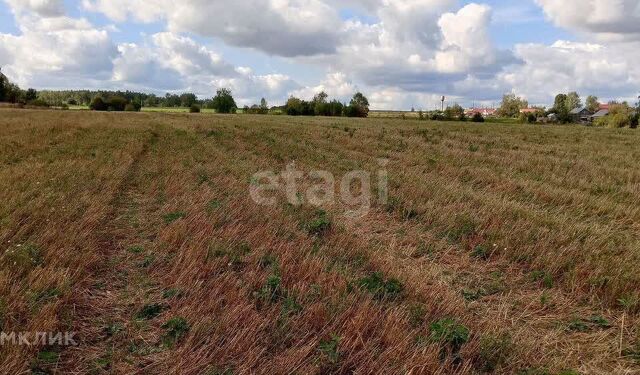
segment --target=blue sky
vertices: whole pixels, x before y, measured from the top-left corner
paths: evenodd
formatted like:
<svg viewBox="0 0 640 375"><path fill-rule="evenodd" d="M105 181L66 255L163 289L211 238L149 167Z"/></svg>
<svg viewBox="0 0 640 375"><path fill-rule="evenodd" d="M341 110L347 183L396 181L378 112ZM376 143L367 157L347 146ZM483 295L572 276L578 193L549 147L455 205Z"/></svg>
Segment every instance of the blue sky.
<svg viewBox="0 0 640 375"><path fill-rule="evenodd" d="M223 0L215 0L206 4L192 0L175 3L169 0L156 0L156 7L142 0L0 0L0 61L6 74L22 85L51 89L93 87L137 89L159 93L170 91L192 91L201 96L210 96L218 86L229 86L238 94L240 102L250 103L264 96L275 102L283 102L289 95L310 96L321 89L345 101L356 90L366 91L378 108L429 107L438 96L445 95L462 104L496 102L504 93L514 92L536 103L547 104L556 92L567 90L626 98L635 96L639 76L626 56L639 39L638 21L640 6L634 10L635 0L624 0L611 6L611 20L604 24L587 25L570 16L578 10L588 20L590 12L602 12L597 0L458 1L454 0L254 0L236 0L230 9ZM596 59L604 72L590 72L598 78L604 74L611 77L597 82L581 81L579 75L599 67L582 65L585 59ZM22 52L31 43L36 45L36 53L28 55ZM551 82L545 85L531 81L530 77ZM567 53L575 62L575 67L568 66ZM86 74L93 69L101 69L99 74Z"/></svg>

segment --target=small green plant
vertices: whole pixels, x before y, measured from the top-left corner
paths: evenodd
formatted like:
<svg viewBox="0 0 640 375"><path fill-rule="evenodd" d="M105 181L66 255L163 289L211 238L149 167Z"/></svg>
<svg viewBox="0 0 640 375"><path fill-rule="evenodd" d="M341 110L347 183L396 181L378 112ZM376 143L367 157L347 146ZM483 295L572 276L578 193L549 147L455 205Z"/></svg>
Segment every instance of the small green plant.
<svg viewBox="0 0 640 375"><path fill-rule="evenodd" d="M186 213L182 212L173 212L167 214L163 216L163 218L166 224L170 224L176 221L184 218L187 216Z"/></svg>
<svg viewBox="0 0 640 375"><path fill-rule="evenodd" d="M8 269L20 271L22 273L28 272L34 268L44 265L44 257L42 251L38 247L29 244L23 245L19 244L13 246L4 253L4 263L8 266Z"/></svg>
<svg viewBox="0 0 640 375"><path fill-rule="evenodd" d="M478 145L472 144L470 145L469 146L469 151L471 152L475 152L479 151L480 147Z"/></svg>
<svg viewBox="0 0 640 375"><path fill-rule="evenodd" d="M210 213L222 207L222 203L217 200L212 200L208 202L207 207L207 211Z"/></svg>
<svg viewBox="0 0 640 375"><path fill-rule="evenodd" d="M490 250L489 249L486 245L477 245L474 249L471 255L472 257L484 260L488 260L490 258L491 254Z"/></svg>
<svg viewBox="0 0 640 375"><path fill-rule="evenodd" d="M455 222L455 227L451 229L447 232L447 238L452 242L458 242L472 235L476 232L476 223L470 218L466 216L457 216Z"/></svg>
<svg viewBox="0 0 640 375"><path fill-rule="evenodd" d="M331 365L337 365L340 359L339 348L339 344L341 339L337 335L333 335L329 340L321 341L318 347L319 352L326 358Z"/></svg>
<svg viewBox="0 0 640 375"><path fill-rule="evenodd" d="M174 288L170 289L168 289L163 292L163 298L166 299L178 298L182 297L183 293L181 290Z"/></svg>
<svg viewBox="0 0 640 375"><path fill-rule="evenodd" d="M134 254L140 254L144 252L144 247L136 245L137 246L133 246L129 247L128 251Z"/></svg>
<svg viewBox="0 0 640 375"><path fill-rule="evenodd" d="M385 279L383 274L380 272L374 272L362 278L358 281L358 286L372 294L375 299L382 300L395 300L401 298L404 288L403 284L398 280L393 278L389 279Z"/></svg>
<svg viewBox="0 0 640 375"><path fill-rule="evenodd" d="M589 326L582 320L577 318L571 320L568 325L567 328L569 331L586 332L590 330Z"/></svg>
<svg viewBox="0 0 640 375"><path fill-rule="evenodd" d="M232 369L230 368L223 368L215 367L207 372L206 371L206 375L233 375L234 373Z"/></svg>
<svg viewBox="0 0 640 375"><path fill-rule="evenodd" d="M432 257L435 252L435 248L436 247L431 244L428 245L423 242L421 242L418 246L417 248L412 255L412 257L416 259L426 257Z"/></svg>
<svg viewBox="0 0 640 375"><path fill-rule="evenodd" d="M493 372L498 368L508 363L509 356L511 355L511 349L513 345L511 337L507 334L503 334L499 335L492 335L481 338L480 343L479 358L482 369L487 372Z"/></svg>
<svg viewBox="0 0 640 375"><path fill-rule="evenodd" d="M136 320L149 320L154 318L160 315L166 308L165 306L157 303L148 304L143 307L136 315Z"/></svg>
<svg viewBox="0 0 640 375"><path fill-rule="evenodd" d="M306 231L311 235L317 236L321 236L329 232L332 226L331 220L325 211L321 210L317 210L314 218L305 225Z"/></svg>
<svg viewBox="0 0 640 375"><path fill-rule="evenodd" d="M155 256L153 255L146 255L143 260L140 264L140 267L143 268L147 268L151 266L155 261Z"/></svg>
<svg viewBox="0 0 640 375"><path fill-rule="evenodd" d="M163 345L166 347L172 347L182 339L190 331L190 327L186 319L180 317L176 317L171 319L161 326L165 329L165 333L162 338Z"/></svg>
<svg viewBox="0 0 640 375"><path fill-rule="evenodd" d="M430 340L433 342L439 342L442 346L440 356L444 360L450 352L455 362L460 362L459 353L463 345L468 342L470 335L469 329L463 325L458 324L455 320L448 318L433 322L430 326Z"/></svg>
<svg viewBox="0 0 640 375"><path fill-rule="evenodd" d="M542 282L543 287L547 289L549 289L553 288L554 284L553 276L547 272L538 270L539 271L534 271L531 273L531 277L534 282Z"/></svg>
<svg viewBox="0 0 640 375"><path fill-rule="evenodd" d="M285 292L281 285L282 280L278 273L274 272L268 277L266 282L264 286L257 291L257 296L259 301L265 303L274 303L281 299L285 296Z"/></svg>
<svg viewBox="0 0 640 375"><path fill-rule="evenodd" d="M412 328L417 328L421 326L425 321L426 309L423 304L414 304L409 307L409 323Z"/></svg>
<svg viewBox="0 0 640 375"><path fill-rule="evenodd" d="M258 266L262 269L265 269L278 266L278 258L272 254L268 253L268 254L263 255L258 262Z"/></svg>
<svg viewBox="0 0 640 375"><path fill-rule="evenodd" d="M60 354L56 352L50 351L40 351L37 356L37 359L39 363L44 364L51 364L55 363L59 360Z"/></svg>
<svg viewBox="0 0 640 375"><path fill-rule="evenodd" d="M124 326L122 324L118 323L112 323L114 324L110 324L105 327L104 328L104 332L110 337L114 336L116 335L124 330Z"/></svg>

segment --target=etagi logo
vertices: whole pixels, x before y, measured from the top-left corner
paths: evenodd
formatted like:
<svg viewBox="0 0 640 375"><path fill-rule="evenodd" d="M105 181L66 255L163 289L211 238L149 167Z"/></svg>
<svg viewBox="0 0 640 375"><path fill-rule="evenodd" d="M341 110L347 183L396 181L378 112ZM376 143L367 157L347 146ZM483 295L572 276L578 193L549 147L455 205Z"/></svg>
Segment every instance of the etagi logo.
<svg viewBox="0 0 640 375"><path fill-rule="evenodd" d="M307 175L302 171L296 169L295 163L291 163L279 175L272 171L261 171L252 176L249 194L256 204L267 206L277 205L279 194L283 194L286 201L291 204L297 206L306 203L319 207L337 204L336 192L337 180L332 172L320 170L311 171ZM375 173L377 178L372 182L372 173L364 170L356 170L348 172L340 179L339 192L340 202L348 208L345 213L346 216L353 218L363 217L369 213L375 194L371 186L376 186L377 202L382 205L387 204L388 198L388 173L386 169L389 159L378 159L379 168Z"/></svg>
<svg viewBox="0 0 640 375"><path fill-rule="evenodd" d="M0 332L0 346L6 346L10 345L17 346L51 346L55 345L60 346L76 346L78 345L74 338L76 332Z"/></svg>

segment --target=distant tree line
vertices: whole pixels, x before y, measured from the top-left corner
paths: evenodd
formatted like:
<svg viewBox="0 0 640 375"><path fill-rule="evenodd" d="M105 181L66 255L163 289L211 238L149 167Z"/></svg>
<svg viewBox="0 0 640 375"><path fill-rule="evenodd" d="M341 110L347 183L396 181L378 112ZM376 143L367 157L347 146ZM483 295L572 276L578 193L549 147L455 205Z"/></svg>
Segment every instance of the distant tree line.
<svg viewBox="0 0 640 375"><path fill-rule="evenodd" d="M9 81L9 80L5 75L0 72L0 102L4 102L22 104L27 104L35 106L47 106L48 103L38 100L38 94L36 90L31 88L23 90L17 85Z"/></svg>
<svg viewBox="0 0 640 375"><path fill-rule="evenodd" d="M342 116L347 117L367 117L369 113L369 101L363 94L359 92L354 95L348 105L334 99L329 102L328 96L324 91L314 96L310 102L293 96L289 98L286 104L282 108L283 112L291 116L329 116L338 117Z"/></svg>

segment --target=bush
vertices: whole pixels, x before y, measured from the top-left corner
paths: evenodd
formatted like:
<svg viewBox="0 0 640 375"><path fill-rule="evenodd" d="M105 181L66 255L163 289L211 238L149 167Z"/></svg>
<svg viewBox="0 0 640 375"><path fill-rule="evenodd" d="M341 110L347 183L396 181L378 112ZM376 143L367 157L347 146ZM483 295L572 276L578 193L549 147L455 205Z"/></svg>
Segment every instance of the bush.
<svg viewBox="0 0 640 375"><path fill-rule="evenodd" d="M631 123L630 118L627 116L623 114L619 113L620 114L616 114L609 117L609 127L612 128L617 128L630 127Z"/></svg>
<svg viewBox="0 0 640 375"><path fill-rule="evenodd" d="M49 103L48 103L41 99L36 99L29 101L27 104L31 106L42 107L48 107L50 106Z"/></svg>
<svg viewBox="0 0 640 375"><path fill-rule="evenodd" d="M95 96L92 100L89 106L90 109L94 111L106 111L108 108L108 106L104 99L100 96Z"/></svg>
<svg viewBox="0 0 640 375"><path fill-rule="evenodd" d="M191 106L189 112L192 113L200 113L201 111L200 105L194 104L192 105Z"/></svg>
<svg viewBox="0 0 640 375"><path fill-rule="evenodd" d="M231 90L224 88L218 90L216 96L213 98L211 106L219 113L235 113L237 109L237 106L232 94Z"/></svg>
<svg viewBox="0 0 640 375"><path fill-rule="evenodd" d="M484 123L485 121L485 120L482 114L478 112L476 112L473 116L471 121L473 122L480 123Z"/></svg>
<svg viewBox="0 0 640 375"><path fill-rule="evenodd" d="M124 111L129 112L137 112L137 111L134 105L130 103L125 105Z"/></svg>
<svg viewBox="0 0 640 375"><path fill-rule="evenodd" d="M125 111L126 105L130 103L128 101L126 98L119 96L114 96L110 98L109 97L108 103L107 101L109 111L113 111L120 112Z"/></svg>

